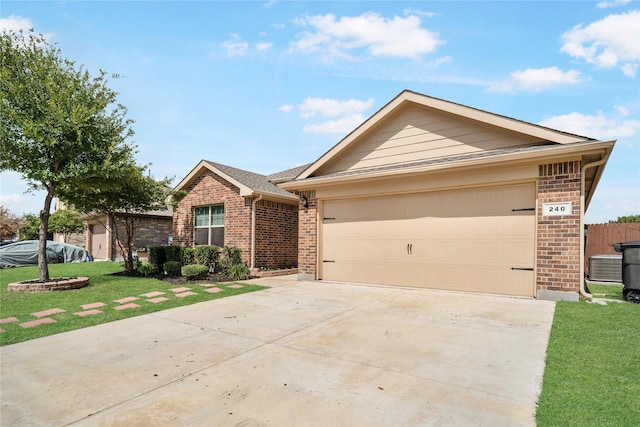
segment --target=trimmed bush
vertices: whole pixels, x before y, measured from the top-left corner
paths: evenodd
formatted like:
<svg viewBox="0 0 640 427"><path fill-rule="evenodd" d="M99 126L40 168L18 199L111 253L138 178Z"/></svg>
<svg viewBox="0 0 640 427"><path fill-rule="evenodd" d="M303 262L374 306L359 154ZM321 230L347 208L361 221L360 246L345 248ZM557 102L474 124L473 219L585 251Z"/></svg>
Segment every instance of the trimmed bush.
<svg viewBox="0 0 640 427"><path fill-rule="evenodd" d="M238 264L235 264L230 267L229 272L229 277L234 280L244 280L250 278L250 270L246 264L242 263Z"/></svg>
<svg viewBox="0 0 640 427"><path fill-rule="evenodd" d="M168 261L163 264L163 268L165 272L169 275L178 276L181 274L181 270L182 264L178 261Z"/></svg>
<svg viewBox="0 0 640 427"><path fill-rule="evenodd" d="M163 247L165 251L167 261L174 261L181 262L182 260L182 248L179 246L175 246L171 245L173 246L165 246Z"/></svg>
<svg viewBox="0 0 640 427"><path fill-rule="evenodd" d="M191 265L186 265L181 268L182 275L189 279L193 280L196 279L200 279L206 277L209 270L210 269L206 266L198 264L193 264Z"/></svg>
<svg viewBox="0 0 640 427"><path fill-rule="evenodd" d="M182 262L182 248L179 246L150 246L148 249L148 258L149 262L155 266L157 270L161 270L167 261L176 261L180 263Z"/></svg>
<svg viewBox="0 0 640 427"><path fill-rule="evenodd" d="M210 272L214 272L217 260L220 252L220 248L216 246L201 245L194 248L194 259L197 264L203 265L208 267Z"/></svg>
<svg viewBox="0 0 640 427"><path fill-rule="evenodd" d="M148 249L148 262L154 266L159 271L167 260L166 253L163 246L150 246Z"/></svg>
<svg viewBox="0 0 640 427"><path fill-rule="evenodd" d="M195 252L193 248L184 247L186 248L182 248L181 255L182 253L181 257L182 265L186 265L195 264Z"/></svg>

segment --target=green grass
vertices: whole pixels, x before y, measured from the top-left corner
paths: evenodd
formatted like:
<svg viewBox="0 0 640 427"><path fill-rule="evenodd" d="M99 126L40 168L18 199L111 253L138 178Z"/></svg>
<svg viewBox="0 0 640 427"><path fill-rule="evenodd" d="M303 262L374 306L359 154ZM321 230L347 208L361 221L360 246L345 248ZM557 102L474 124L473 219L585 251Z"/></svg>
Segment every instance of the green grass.
<svg viewBox="0 0 640 427"><path fill-rule="evenodd" d="M592 283L587 286L589 291L595 298L617 300L624 301L622 293L623 285L613 284L608 284Z"/></svg>
<svg viewBox="0 0 640 427"><path fill-rule="evenodd" d="M0 328L4 330L0 335L0 345L6 345L117 320L195 303L263 289L266 287L244 283L240 290L227 287L234 283L223 283L216 285L225 291L215 294L203 292L205 288L197 284L184 285L198 294L178 299L170 289L176 287L167 282L151 278L130 277L111 275L124 270L120 263L108 262L88 263L54 264L49 266L51 277L89 276L91 285L81 289L64 291L34 292L8 292L6 286L10 283L38 278L38 266L7 269L0 269L0 319L15 317L20 321L0 324ZM53 308L63 309L67 312L49 316L57 322L30 328L21 328L18 323L38 319L30 314ZM103 314L81 317L72 314L83 310L81 305L99 302L107 304L101 310ZM119 311L112 309L119 304L113 301L132 296L140 298L134 302L141 307ZM167 301L154 304L139 295L154 291L166 292Z"/></svg>
<svg viewBox="0 0 640 427"><path fill-rule="evenodd" d="M603 305L580 302L560 302L556 304L555 315L547 355L542 391L536 418L538 426L599 426L640 426L640 305L614 302Z"/></svg>

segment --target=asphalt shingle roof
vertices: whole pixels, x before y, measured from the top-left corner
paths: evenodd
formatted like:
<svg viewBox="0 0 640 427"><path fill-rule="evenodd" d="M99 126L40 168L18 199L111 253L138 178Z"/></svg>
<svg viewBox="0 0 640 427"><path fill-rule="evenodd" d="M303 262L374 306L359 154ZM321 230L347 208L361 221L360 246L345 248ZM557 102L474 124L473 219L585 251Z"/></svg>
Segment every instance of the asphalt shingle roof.
<svg viewBox="0 0 640 427"><path fill-rule="evenodd" d="M277 184L295 179L296 177L311 165L311 163L302 165L289 169L266 176L269 181Z"/></svg>
<svg viewBox="0 0 640 427"><path fill-rule="evenodd" d="M249 188L258 192L290 197L295 195L290 192L282 189L269 180L267 176L252 172L213 162L205 160L210 165L231 177Z"/></svg>

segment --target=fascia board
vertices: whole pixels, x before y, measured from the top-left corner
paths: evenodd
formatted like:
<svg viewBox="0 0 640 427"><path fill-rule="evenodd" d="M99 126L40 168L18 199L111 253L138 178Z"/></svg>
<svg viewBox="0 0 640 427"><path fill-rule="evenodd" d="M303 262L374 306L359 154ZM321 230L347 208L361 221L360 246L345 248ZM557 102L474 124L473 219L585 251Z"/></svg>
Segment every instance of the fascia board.
<svg viewBox="0 0 640 427"><path fill-rule="evenodd" d="M377 171L355 175L330 176L325 178L320 177L305 181L291 181L280 186L288 191L310 189L321 186L330 185L352 181L357 181L412 174L441 171L449 169L456 169L479 166L484 166L495 163L501 164L538 161L571 155L588 155L604 150L608 157L616 141L596 141L568 146L553 146L549 148L537 150L533 152L504 154L495 156L465 160L455 162L409 167L383 171Z"/></svg>

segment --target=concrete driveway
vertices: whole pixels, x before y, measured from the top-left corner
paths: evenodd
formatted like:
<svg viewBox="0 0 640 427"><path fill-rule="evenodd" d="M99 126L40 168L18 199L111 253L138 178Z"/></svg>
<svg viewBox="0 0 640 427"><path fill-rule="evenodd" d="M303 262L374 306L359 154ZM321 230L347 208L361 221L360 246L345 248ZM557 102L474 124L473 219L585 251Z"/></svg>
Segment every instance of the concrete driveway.
<svg viewBox="0 0 640 427"><path fill-rule="evenodd" d="M274 288L267 290L196 304L0 348L1 426L397 426L433 425L438 426L534 426L536 405L545 364L545 355L554 309L553 302L484 295L390 287L295 281L291 277L257 280Z"/></svg>

